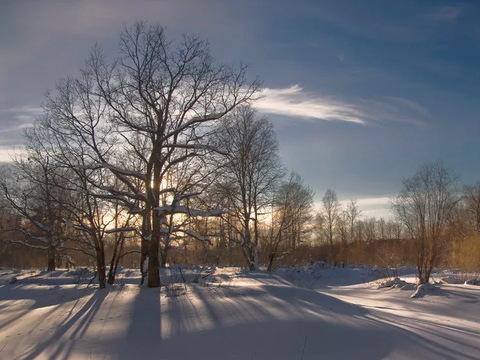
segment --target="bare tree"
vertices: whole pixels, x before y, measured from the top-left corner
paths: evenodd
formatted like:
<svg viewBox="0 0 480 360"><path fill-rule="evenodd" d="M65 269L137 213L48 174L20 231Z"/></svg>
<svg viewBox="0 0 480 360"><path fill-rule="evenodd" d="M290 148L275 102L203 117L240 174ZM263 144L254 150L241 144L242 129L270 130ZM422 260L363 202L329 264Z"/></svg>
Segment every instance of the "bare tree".
<svg viewBox="0 0 480 360"><path fill-rule="evenodd" d="M338 220L336 226L336 230L339 236L340 241L341 245L341 254L342 268L348 263L349 239L348 212L345 210L339 212Z"/></svg>
<svg viewBox="0 0 480 360"><path fill-rule="evenodd" d="M3 167L0 182L0 188L4 198L12 209L24 219L22 223L11 230L19 232L25 236L25 240L7 239L7 241L46 251L47 255L47 271L55 271L58 253L64 242L65 226L65 217L64 207L67 194L56 186L57 180L56 167L51 158L43 152L33 147L27 141L26 148L27 157L14 159L13 163Z"/></svg>
<svg viewBox="0 0 480 360"><path fill-rule="evenodd" d="M52 117L63 121L62 129L65 133L72 132L81 137L95 155L91 166L99 166L110 171L124 185L124 189L106 188L115 198L141 217L142 254L141 269L147 268L148 287L160 287L159 265L159 252L169 248L160 246L170 236L168 219L173 212L188 213L185 209L195 192L180 194L178 186L164 187L167 174L186 161L206 155L214 150L207 142L212 123L218 122L238 105L246 103L251 100L259 87L258 81L249 82L246 78L246 67L234 68L215 62L206 43L195 37L186 36L177 45L166 38L164 28L157 26L148 26L140 22L129 28L125 29L121 37L120 58L109 64L98 47L94 48L79 79L65 81L57 90L56 96L50 96L48 106Z"/></svg>
<svg viewBox="0 0 480 360"><path fill-rule="evenodd" d="M377 219L374 217L368 217L362 221L364 226L364 233L365 239L367 242L377 240L378 238L378 232Z"/></svg>
<svg viewBox="0 0 480 360"><path fill-rule="evenodd" d="M222 123L217 133L216 142L217 146L224 155L223 159L224 165L221 169L216 186L218 197L223 199L223 205L227 212L224 218L235 231L235 235L240 241L249 269L254 270L258 268L259 222L267 207L271 203L271 199L280 179L283 175L283 169L280 164L278 153L278 146L272 125L266 118L258 118L253 110L248 107L242 107L233 112L226 121Z"/></svg>
<svg viewBox="0 0 480 360"><path fill-rule="evenodd" d="M361 210L358 208L357 201L352 199L347 206L346 210L342 211L340 215L339 228L340 236L342 244L343 260L343 265L349 262L349 244L353 243L357 237L356 229L359 218L361 214Z"/></svg>
<svg viewBox="0 0 480 360"><path fill-rule="evenodd" d="M106 242L112 237L119 243L124 242L124 235L117 235L122 231L132 231L136 229L128 226L131 219L131 215L122 216L125 211L125 205L120 209L118 200L112 197L108 189L118 192L123 185L111 175L110 171L98 165L94 159L96 154L85 140L86 133L75 128L61 116L57 116L57 105L51 98L46 100L44 116L38 118L34 125L27 133L27 141L30 147L36 151L47 154L51 162L55 164L55 182L51 185L69 195L68 200L62 202L65 219L74 240L70 240L66 248L71 251L79 251L91 257L97 271L100 289L106 287ZM64 95L73 96L70 86L71 82L65 82L57 87ZM121 251L113 251L111 264L118 263L118 258L124 255ZM110 271L109 282L114 282L114 276ZM119 244L115 244L113 249L118 249ZM113 231L116 235L110 236Z"/></svg>
<svg viewBox="0 0 480 360"><path fill-rule="evenodd" d="M476 232L480 234L480 182L477 182L476 184L468 186L464 186L463 191L463 200L468 216L468 218Z"/></svg>
<svg viewBox="0 0 480 360"><path fill-rule="evenodd" d="M283 245L284 249L282 255L286 255L290 251L294 251L297 245L301 242L302 238L308 231L307 225L310 221L312 217L313 191L304 185L303 180L296 173L291 173L287 181L283 183L275 194L270 229L266 238L266 242L268 254L268 261L267 270L272 271L274 262L279 254L280 247Z"/></svg>
<svg viewBox="0 0 480 360"><path fill-rule="evenodd" d="M393 208L398 220L405 225L409 235L415 241L417 256L417 276L420 284L429 283L431 272L438 260L442 246L446 240L446 232L449 221L459 200L455 187L457 176L440 162L422 165L413 177L403 181L403 187L400 193L393 201Z"/></svg>
<svg viewBox="0 0 480 360"><path fill-rule="evenodd" d="M346 220L348 224L349 236L351 242L355 241L355 228L357 221L358 221L361 214L361 211L358 206L356 200L352 199L347 206L346 213Z"/></svg>
<svg viewBox="0 0 480 360"><path fill-rule="evenodd" d="M322 199L323 208L322 211L322 215L324 222L323 231L328 244L329 244L331 253L330 256L335 266L337 263L337 255L334 249L334 241L336 229L338 223L340 218L340 210L341 212L340 204L338 201L336 192L334 190L328 189L324 195Z"/></svg>
<svg viewBox="0 0 480 360"><path fill-rule="evenodd" d="M391 240L399 241L402 237L402 232L403 224L395 220L388 220L386 224L387 230L387 238Z"/></svg>

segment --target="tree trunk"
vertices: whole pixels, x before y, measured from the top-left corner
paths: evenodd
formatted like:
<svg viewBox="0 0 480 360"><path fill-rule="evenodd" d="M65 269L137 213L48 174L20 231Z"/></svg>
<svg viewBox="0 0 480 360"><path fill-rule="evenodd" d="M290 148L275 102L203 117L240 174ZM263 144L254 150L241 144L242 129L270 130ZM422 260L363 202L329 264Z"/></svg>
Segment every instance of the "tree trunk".
<svg viewBox="0 0 480 360"><path fill-rule="evenodd" d="M267 271L270 272L273 270L273 263L276 255L274 253L270 253L269 256L269 260L267 268Z"/></svg>
<svg viewBox="0 0 480 360"><path fill-rule="evenodd" d="M49 247L47 250L47 271L55 271L56 269L56 252L54 247Z"/></svg>
<svg viewBox="0 0 480 360"><path fill-rule="evenodd" d="M166 268L167 264L168 256L168 254L166 247L163 252L162 250L160 261L160 268Z"/></svg>
<svg viewBox="0 0 480 360"><path fill-rule="evenodd" d="M152 182L147 182L146 186L148 199L147 210L146 214L151 222L151 237L148 245L148 279L147 283L148 287L160 287L161 285L159 270L159 255L161 235L162 221L165 215L155 209L160 205L160 197L159 190L162 178L161 177L161 171L163 163L159 162L162 153L152 153L152 158L156 160L153 166L152 171L147 178L153 180Z"/></svg>
<svg viewBox="0 0 480 360"><path fill-rule="evenodd" d="M149 253L149 245L150 241L146 239L151 239L152 229L151 231L150 214L150 207L147 203L145 211L142 218L142 226L141 247L140 264L141 280L140 284L143 285L148 274L148 261L147 261Z"/></svg>
<svg viewBox="0 0 480 360"><path fill-rule="evenodd" d="M103 247L103 244L100 244L100 248L98 249L97 256L97 268L99 287L100 289L104 289L106 286L106 270L105 255Z"/></svg>
<svg viewBox="0 0 480 360"><path fill-rule="evenodd" d="M252 248L253 256L253 270L258 270L259 268L258 248L256 245Z"/></svg>
<svg viewBox="0 0 480 360"><path fill-rule="evenodd" d="M275 242L272 249L271 250L269 256L269 260L267 268L267 271L270 272L273 270L273 265L274 261L276 258L278 250L281 240L281 232L279 232L275 240Z"/></svg>
<svg viewBox="0 0 480 360"><path fill-rule="evenodd" d="M107 280L107 284L112 285L115 283L115 276L116 268L115 266L115 270L111 264L110 267Z"/></svg>
<svg viewBox="0 0 480 360"><path fill-rule="evenodd" d="M107 282L109 285L113 285L115 281L116 264L116 260L118 257L118 252L119 242L117 234L115 234L115 242L113 251L110 263L108 274ZM117 227L117 224L114 225Z"/></svg>
<svg viewBox="0 0 480 360"><path fill-rule="evenodd" d="M118 236L121 238L116 240L115 245L114 251L112 255L108 277L107 283L112 286L115 282L115 279L117 270L121 255L123 251L124 245L124 238L121 234L120 236Z"/></svg>
<svg viewBox="0 0 480 360"><path fill-rule="evenodd" d="M243 251L247 261L247 265L249 270L252 271L258 270L258 253L256 247L252 244L250 244L243 247Z"/></svg>
<svg viewBox="0 0 480 360"><path fill-rule="evenodd" d="M156 230L154 235L152 233L152 238L149 243L148 268L148 281L147 283L148 287L160 287L161 285L159 273L159 245L160 237ZM155 225L155 220L154 223Z"/></svg>

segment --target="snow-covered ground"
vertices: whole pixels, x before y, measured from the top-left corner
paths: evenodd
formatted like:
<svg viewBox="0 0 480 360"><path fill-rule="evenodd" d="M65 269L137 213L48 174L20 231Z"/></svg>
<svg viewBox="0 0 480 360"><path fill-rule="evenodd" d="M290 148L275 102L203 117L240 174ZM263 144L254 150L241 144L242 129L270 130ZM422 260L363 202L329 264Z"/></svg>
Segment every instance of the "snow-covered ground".
<svg viewBox="0 0 480 360"><path fill-rule="evenodd" d="M299 359L480 359L480 286L440 284L412 299L413 290L379 287L381 272L366 268L337 269L312 267L302 269L282 268L272 274L261 272L245 272L231 268L208 270L167 271L162 277L171 283L162 289L139 288L139 273L133 270L122 270L118 276L118 285L99 291L89 284L91 274L84 271L39 272L0 270L0 359L238 359ZM403 281L414 282L413 272L405 269L398 274ZM14 275L17 282L9 283ZM185 279L189 285L180 284Z"/></svg>

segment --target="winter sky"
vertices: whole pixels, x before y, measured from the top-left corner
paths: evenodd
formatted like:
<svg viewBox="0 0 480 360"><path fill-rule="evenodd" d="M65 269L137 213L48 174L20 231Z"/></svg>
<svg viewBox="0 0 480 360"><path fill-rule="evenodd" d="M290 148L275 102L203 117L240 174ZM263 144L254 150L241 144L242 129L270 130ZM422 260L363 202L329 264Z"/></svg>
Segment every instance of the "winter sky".
<svg viewBox="0 0 480 360"><path fill-rule="evenodd" d="M308 1L270 0L204 0L178 1L132 0L72 1L0 0L0 141L1 159L7 159L11 148L22 144L22 130L38 116L45 92L64 76L76 76L94 43L102 45L107 53L114 55L117 49L119 33L123 27L141 19L166 26L168 35L173 39L185 33L197 35L209 41L215 57L224 62L249 63L251 76L259 75L265 87L265 98L255 106L274 123L285 165L299 174L316 193L317 202L329 187L336 191L340 200L357 199L365 216L388 216L388 198L400 191L402 179L412 176L419 164L440 160L459 174L461 185L480 181L480 18L480 1L456 1L314 0Z"/></svg>

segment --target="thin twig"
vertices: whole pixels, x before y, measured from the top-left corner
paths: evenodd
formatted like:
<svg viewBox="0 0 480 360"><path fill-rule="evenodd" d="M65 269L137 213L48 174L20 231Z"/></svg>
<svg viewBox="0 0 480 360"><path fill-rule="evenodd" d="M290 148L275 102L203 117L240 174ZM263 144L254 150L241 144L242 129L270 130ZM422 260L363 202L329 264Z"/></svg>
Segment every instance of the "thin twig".
<svg viewBox="0 0 480 360"><path fill-rule="evenodd" d="M90 286L96 277L97 276L97 272L95 272L93 277L92 278L89 282L87 286L87 288Z"/></svg>

